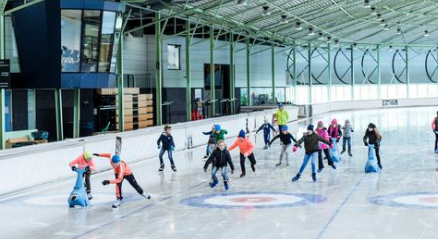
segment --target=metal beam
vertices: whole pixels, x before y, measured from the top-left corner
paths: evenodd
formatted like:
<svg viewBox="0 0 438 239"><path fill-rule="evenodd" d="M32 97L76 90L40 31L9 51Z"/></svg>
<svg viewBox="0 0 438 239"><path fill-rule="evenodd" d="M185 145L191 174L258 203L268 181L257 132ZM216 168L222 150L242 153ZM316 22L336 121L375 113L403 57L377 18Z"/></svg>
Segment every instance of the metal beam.
<svg viewBox="0 0 438 239"><path fill-rule="evenodd" d="M212 117L215 117L216 115L216 106L215 87L215 76L214 57L214 31L213 27L210 27L210 33L209 37L210 43L210 97L211 113Z"/></svg>
<svg viewBox="0 0 438 239"><path fill-rule="evenodd" d="M4 149L5 147L5 112L5 89L1 87L0 92L0 149ZM4 59L5 57L5 43L4 45L5 37L4 16L3 12L3 8L1 9L0 10L0 59ZM4 1L2 2L6 2L8 1Z"/></svg>
<svg viewBox="0 0 438 239"><path fill-rule="evenodd" d="M312 78L312 71L311 67L312 57L312 45L313 44L309 43L308 48L308 77L309 89L309 93L308 104L312 104L313 103L312 96L312 83L313 85Z"/></svg>
<svg viewBox="0 0 438 239"><path fill-rule="evenodd" d="M54 90L55 98L55 107L56 123L56 127L57 141L60 141L64 139L63 132L63 123L62 104L62 90L60 89L56 89Z"/></svg>
<svg viewBox="0 0 438 239"><path fill-rule="evenodd" d="M328 47L327 51L328 57L327 56L328 70L328 81L327 85L328 95L328 102L331 102L332 100L332 65L331 54L331 50L332 44L330 43L328 43Z"/></svg>
<svg viewBox="0 0 438 239"><path fill-rule="evenodd" d="M160 35L161 31L161 21L159 21L161 15L158 11L156 14L155 12L155 40L156 50L155 54L156 66L155 76L156 84L156 103L156 115L157 125L162 125L162 63L162 39Z"/></svg>
<svg viewBox="0 0 438 239"><path fill-rule="evenodd" d="M274 105L275 103L275 47L273 46L271 46L271 66L272 82L272 101Z"/></svg>
<svg viewBox="0 0 438 239"><path fill-rule="evenodd" d="M118 96L117 94L118 102L117 108L118 116L118 128L119 132L123 132L125 130L124 125L124 82L123 77L124 73L123 54L124 50L123 49L123 34L120 34L119 41L118 51L117 58L117 78Z"/></svg>
<svg viewBox="0 0 438 239"><path fill-rule="evenodd" d="M247 90L248 94L247 101L247 105L250 106L252 102L251 101L251 84L250 80L251 80L250 76L251 72L250 64L251 64L250 60L251 52L251 48L249 39L247 37L246 42L246 66Z"/></svg>
<svg viewBox="0 0 438 239"><path fill-rule="evenodd" d="M79 138L80 136L80 105L81 107L80 100L80 89L74 89L74 99L73 118L73 138Z"/></svg>
<svg viewBox="0 0 438 239"><path fill-rule="evenodd" d="M235 103L236 105L235 96L235 79L234 54L234 37L233 33L230 33L230 43L229 47L230 51L230 96L231 104L230 102L231 108L231 113L234 114L235 114Z"/></svg>
<svg viewBox="0 0 438 239"><path fill-rule="evenodd" d="M187 121L191 121L192 119L191 115L192 109L191 105L192 107L191 97L192 99L191 92L191 76L190 55L190 47L191 43L190 22L186 20L186 34L185 38L186 42L185 48L186 62L186 107L187 105L186 111L187 117Z"/></svg>
<svg viewBox="0 0 438 239"><path fill-rule="evenodd" d="M352 44L351 46L351 72L350 70L351 74L351 100L353 101L355 98L355 94L354 90L356 89L354 89L355 83L355 77L354 73L355 75L354 68L354 48Z"/></svg>
<svg viewBox="0 0 438 239"><path fill-rule="evenodd" d="M406 67L406 98L410 98L410 89L409 85L410 86L409 65L409 56L408 51L409 53L409 49L406 45L405 49Z"/></svg>
<svg viewBox="0 0 438 239"><path fill-rule="evenodd" d="M293 46L293 73L292 71L294 82L293 80L294 89L293 100L293 104L297 104L297 82L296 65L296 49L297 47L294 41Z"/></svg>
<svg viewBox="0 0 438 239"><path fill-rule="evenodd" d="M11 15L10 14L19 10L24 9L28 7L36 4L42 2L46 1L44 0L37 0L27 3L23 4L19 6L4 12L6 16L7 15ZM3 7L5 7L7 2L8 1L4 1L6 2ZM4 8L3 9L4 11Z"/></svg>
<svg viewBox="0 0 438 239"><path fill-rule="evenodd" d="M381 75L380 58L380 47L378 44L376 49L377 59L377 72L378 76L377 89L377 98L380 99L381 99Z"/></svg>

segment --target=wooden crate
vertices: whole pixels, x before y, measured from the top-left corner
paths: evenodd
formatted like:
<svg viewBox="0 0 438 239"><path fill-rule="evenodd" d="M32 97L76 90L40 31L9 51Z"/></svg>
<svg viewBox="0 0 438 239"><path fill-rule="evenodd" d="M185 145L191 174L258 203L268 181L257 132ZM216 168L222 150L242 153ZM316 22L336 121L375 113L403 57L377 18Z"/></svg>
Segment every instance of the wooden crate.
<svg viewBox="0 0 438 239"><path fill-rule="evenodd" d="M153 101L151 100L147 100L146 103L147 106L153 106Z"/></svg>
<svg viewBox="0 0 438 239"><path fill-rule="evenodd" d="M138 120L141 121L145 121L151 119L153 119L153 114L151 113L147 113L149 114L139 114L138 117L139 117Z"/></svg>
<svg viewBox="0 0 438 239"><path fill-rule="evenodd" d="M124 110L124 114L125 118L127 116L132 116L133 114L133 109L131 108L129 109L125 108ZM118 117L118 111L116 111L116 117Z"/></svg>
<svg viewBox="0 0 438 239"><path fill-rule="evenodd" d="M146 110L147 113L153 113L154 112L154 108L152 107L147 107Z"/></svg>
<svg viewBox="0 0 438 239"><path fill-rule="evenodd" d="M139 115L143 114L147 114L147 107L140 107L142 108L138 108L138 113Z"/></svg>
<svg viewBox="0 0 438 239"><path fill-rule="evenodd" d="M117 88L100 88L102 89L97 89L97 94L102 95L116 95L117 93Z"/></svg>
<svg viewBox="0 0 438 239"><path fill-rule="evenodd" d="M141 101L153 100L153 95L151 94L139 94L138 96L138 100Z"/></svg>
<svg viewBox="0 0 438 239"><path fill-rule="evenodd" d="M138 94L140 93L140 89L138 88L124 88L124 94Z"/></svg>

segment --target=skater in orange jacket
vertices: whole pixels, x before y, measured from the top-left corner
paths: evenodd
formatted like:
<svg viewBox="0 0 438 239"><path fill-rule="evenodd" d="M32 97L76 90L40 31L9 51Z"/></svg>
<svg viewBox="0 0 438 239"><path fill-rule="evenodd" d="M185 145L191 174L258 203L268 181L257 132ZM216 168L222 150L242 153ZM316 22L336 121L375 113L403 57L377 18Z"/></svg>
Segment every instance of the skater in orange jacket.
<svg viewBox="0 0 438 239"><path fill-rule="evenodd" d="M122 160L121 160L119 155L115 155L111 156L111 154L107 153L103 153L99 154L92 154L99 157L104 157L110 159L111 166L113 167L115 174L115 180L103 180L102 183L105 186L111 184L116 184L116 193L117 199L115 203L113 204L113 208L117 208L121 203L123 198L122 193L122 184L124 179L128 180L130 184L139 194L145 198L150 199L150 194L144 194L144 192L137 182L131 170L127 164Z"/></svg>
<svg viewBox="0 0 438 239"><path fill-rule="evenodd" d="M228 150L231 151L238 146L240 150L240 163L242 172L240 176L240 177L244 177L246 175L245 164L245 159L247 156L251 163L251 167L253 171L254 172L255 172L255 168L256 160L253 153L254 146L246 136L244 130L240 130L239 134L235 142L230 147Z"/></svg>
<svg viewBox="0 0 438 239"><path fill-rule="evenodd" d="M85 183L88 200L94 199L93 198L91 192L91 185L90 181L91 171L95 171L96 168L94 162L92 158L92 154L88 151L84 151L81 155L69 163L70 169L71 167L72 171L76 171L78 169L85 169L86 172L82 176L85 177Z"/></svg>

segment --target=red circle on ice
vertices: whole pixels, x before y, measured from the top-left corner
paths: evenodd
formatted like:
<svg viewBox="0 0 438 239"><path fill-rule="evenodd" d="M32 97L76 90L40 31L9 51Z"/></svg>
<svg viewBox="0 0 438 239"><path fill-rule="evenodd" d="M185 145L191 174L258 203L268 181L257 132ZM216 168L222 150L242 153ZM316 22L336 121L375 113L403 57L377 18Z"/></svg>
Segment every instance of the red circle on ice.
<svg viewBox="0 0 438 239"><path fill-rule="evenodd" d="M422 202L433 203L438 203L438 197L425 197L427 198L422 198L418 200Z"/></svg>
<svg viewBox="0 0 438 239"><path fill-rule="evenodd" d="M233 198L229 200L233 202L244 203L263 203L270 202L278 200L277 199L269 197L244 197L240 198Z"/></svg>

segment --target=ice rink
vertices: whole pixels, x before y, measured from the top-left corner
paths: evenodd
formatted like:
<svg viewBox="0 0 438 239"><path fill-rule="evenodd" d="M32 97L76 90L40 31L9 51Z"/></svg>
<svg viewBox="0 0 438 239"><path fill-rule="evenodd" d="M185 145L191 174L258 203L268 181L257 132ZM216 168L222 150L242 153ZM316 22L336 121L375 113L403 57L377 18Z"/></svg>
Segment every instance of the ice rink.
<svg viewBox="0 0 438 239"><path fill-rule="evenodd" d="M67 198L74 185L75 175L72 171L72 180L45 185L26 192L2 198L0 202L0 238L163 238L298 238L302 239L369 238L419 238L438 239L438 155L433 152L434 136L430 126L437 108L405 108L332 113L311 118L313 124L322 119L327 127L333 117L341 124L349 118L355 130L353 134L353 158L344 153L336 171L327 166L314 183L310 176L310 163L299 182L291 182L291 177L296 174L302 161L304 150L300 149L295 153L289 152L289 166L276 167L280 151L279 141L274 142L272 149L263 150L263 133L251 134L251 140L255 143L256 173L252 173L247 160L247 177L240 179L238 149L231 151L236 170L230 177L230 189L226 194L221 181L215 189L209 189L210 171L203 173L205 147L174 153L178 172L172 172L167 158L164 173L158 173L159 162L156 158L129 165L142 188L152 195L151 201L144 199L138 195L125 179L123 186L125 201L118 210L111 210L111 203L115 200L114 185L102 186L101 180L114 178L112 170L91 176L93 196L92 206L86 209L68 209ZM383 173L364 174L364 167L367 157L367 149L361 140L369 122L375 123L382 134L381 153ZM289 124L293 135L301 135L309 121ZM206 137L201 132L209 129L200 129L199 137ZM230 146L235 138L226 140Z"/></svg>

